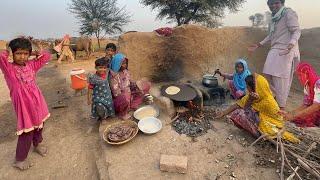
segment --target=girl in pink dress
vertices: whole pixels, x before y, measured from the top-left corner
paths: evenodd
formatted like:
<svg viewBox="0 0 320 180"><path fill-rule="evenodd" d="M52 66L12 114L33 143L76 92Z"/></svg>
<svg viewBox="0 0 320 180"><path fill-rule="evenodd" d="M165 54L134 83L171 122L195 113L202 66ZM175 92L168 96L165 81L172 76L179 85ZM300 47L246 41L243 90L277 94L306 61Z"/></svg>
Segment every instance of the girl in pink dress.
<svg viewBox="0 0 320 180"><path fill-rule="evenodd" d="M19 136L16 151L16 159L14 166L22 170L28 169L31 165L26 159L32 142L36 152L45 157L47 149L39 144L42 142L42 130L44 121L50 116L46 102L39 88L36 83L36 73L47 63L51 56L48 52L36 53L32 53L32 48L31 43L28 39L22 38L13 39L9 44L9 46L12 51L13 57L13 62L9 62L9 51L3 51L0 55L0 68L4 75L5 80L10 91L10 95L17 118L17 130L16 134ZM31 55L32 54L36 55L36 58L32 60L28 60Z"/></svg>

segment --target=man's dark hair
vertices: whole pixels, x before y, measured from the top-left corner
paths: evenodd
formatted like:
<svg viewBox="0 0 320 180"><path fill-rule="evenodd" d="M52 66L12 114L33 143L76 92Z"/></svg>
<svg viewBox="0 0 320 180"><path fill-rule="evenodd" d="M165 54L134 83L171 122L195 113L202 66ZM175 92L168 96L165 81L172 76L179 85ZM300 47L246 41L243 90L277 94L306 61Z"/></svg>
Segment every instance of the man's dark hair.
<svg viewBox="0 0 320 180"><path fill-rule="evenodd" d="M99 66L103 66L108 67L108 61L104 58L100 58L95 61L95 65L96 67Z"/></svg>
<svg viewBox="0 0 320 180"><path fill-rule="evenodd" d="M268 4L269 4L273 1L275 0L268 0L267 3ZM285 0L281 0L279 1L283 4L285 4Z"/></svg>
<svg viewBox="0 0 320 180"><path fill-rule="evenodd" d="M108 49L112 49L114 51L118 50L117 49L116 45L113 43L108 43L106 46L106 51Z"/></svg>
<svg viewBox="0 0 320 180"><path fill-rule="evenodd" d="M17 51L18 49L27 50L31 53L32 51L32 45L30 40L25 38L17 38L15 39L14 39L10 41L8 46L11 48L12 52L13 53Z"/></svg>

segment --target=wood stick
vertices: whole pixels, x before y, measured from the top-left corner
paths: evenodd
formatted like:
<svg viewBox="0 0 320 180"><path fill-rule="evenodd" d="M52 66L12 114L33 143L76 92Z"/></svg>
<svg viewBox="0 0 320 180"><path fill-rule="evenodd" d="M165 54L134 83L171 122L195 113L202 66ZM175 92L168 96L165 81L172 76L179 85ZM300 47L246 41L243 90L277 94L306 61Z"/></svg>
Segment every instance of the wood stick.
<svg viewBox="0 0 320 180"><path fill-rule="evenodd" d="M317 170L316 172L313 170L307 165L308 166L302 166L304 165L302 164L306 165L306 163L301 159L305 159L304 158L294 153L286 148L283 149L290 154L298 160L299 163L299 159L303 164L302 163L301 165L303 168L304 169L315 176L319 179L320 179L320 174L317 174ZM275 145L277 144L274 140L270 139L268 139L269 141ZM310 170L313 172L308 171Z"/></svg>
<svg viewBox="0 0 320 180"><path fill-rule="evenodd" d="M298 147L293 146L289 144L285 144L283 145L289 148L292 148L302 152L304 152L306 151ZM320 161L320 157L312 153L309 153L309 155L319 159ZM316 143L315 141L314 143Z"/></svg>
<svg viewBox="0 0 320 180"><path fill-rule="evenodd" d="M180 113L178 112L176 116L170 121L167 123L165 124L170 124L175 121L180 117Z"/></svg>
<svg viewBox="0 0 320 180"><path fill-rule="evenodd" d="M310 146L307 151L304 155L303 157L305 158L309 155L311 151L317 147L317 143L315 142L313 142ZM286 179L288 180L292 180L294 177L296 173L297 175L297 172L300 168L298 165L294 170L294 172Z"/></svg>
<svg viewBox="0 0 320 180"><path fill-rule="evenodd" d="M250 147L252 147L254 145L259 141L267 136L268 135L264 134L262 135L249 146Z"/></svg>
<svg viewBox="0 0 320 180"><path fill-rule="evenodd" d="M280 175L281 180L284 180L284 172L285 158L285 154L284 147L280 136L280 139L278 135L280 145L281 157L281 177Z"/></svg>
<svg viewBox="0 0 320 180"><path fill-rule="evenodd" d="M320 173L313 169L311 168L313 167L311 167L300 159L297 159L298 162L302 167L303 168L307 171L313 175L318 179L320 179Z"/></svg>
<svg viewBox="0 0 320 180"><path fill-rule="evenodd" d="M288 165L291 169L292 171L293 169L293 174L296 175L297 175L297 177L301 180L302 180L301 176L299 175L296 169L298 168L295 169L293 168L288 159L286 155L285 154L285 159ZM288 178L286 179L288 180Z"/></svg>

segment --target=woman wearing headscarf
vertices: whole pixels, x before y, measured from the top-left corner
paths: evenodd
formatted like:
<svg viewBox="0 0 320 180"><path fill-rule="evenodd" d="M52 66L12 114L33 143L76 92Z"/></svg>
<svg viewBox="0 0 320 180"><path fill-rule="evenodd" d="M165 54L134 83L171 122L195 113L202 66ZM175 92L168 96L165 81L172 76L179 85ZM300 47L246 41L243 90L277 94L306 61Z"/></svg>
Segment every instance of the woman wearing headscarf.
<svg viewBox="0 0 320 180"><path fill-rule="evenodd" d="M251 75L251 73L248 67L247 62L243 59L238 59L235 64L235 73L233 74L228 74L220 72L220 70L216 70L215 73L220 75L221 76L225 79L229 79L228 84L231 94L231 96L235 99L239 99L245 95L246 85L245 78L249 75Z"/></svg>
<svg viewBox="0 0 320 180"><path fill-rule="evenodd" d="M115 111L118 116L123 119L129 119L130 117L129 112L132 108L133 110L138 108L138 106L142 104L144 99L144 95L147 94L152 84L146 80L142 79L142 80L136 82L132 81L128 67L128 60L123 53L117 53L112 59L110 63L110 87L112 92Z"/></svg>
<svg viewBox="0 0 320 180"><path fill-rule="evenodd" d="M300 55L298 41L301 35L301 32L297 13L293 10L285 6L285 0L268 0L267 3L272 13L272 17L271 21L269 25L269 33L267 37L262 41L249 47L248 51L253 52L260 47L265 45L271 42L271 47L265 62L263 70L263 73L269 82L278 103L281 109L285 109L287 100L290 90L295 69L300 60Z"/></svg>
<svg viewBox="0 0 320 180"><path fill-rule="evenodd" d="M282 117L279 113L280 109L278 105L273 96L268 83L266 79L262 76L258 74L254 74L246 77L247 93L242 99L238 100L236 104L230 106L229 108L222 112L220 112L216 118L220 118L226 115L230 114L230 118L234 123L238 127L247 131L253 135L253 136L258 137L262 134L267 136L269 138L276 138L278 134L282 130L284 126L284 122ZM282 132L282 137L286 140L296 143L300 141L294 136L294 135L286 131Z"/></svg>
<svg viewBox="0 0 320 180"><path fill-rule="evenodd" d="M57 61L59 62L57 63L61 63L61 62L65 55L67 59L70 58L72 63L74 61L74 57L72 52L70 48L70 36L67 34L66 34L63 39L61 43L55 48L56 50L59 49L58 47L62 48L60 49L60 53L61 53ZM59 53L59 50L58 51Z"/></svg>
<svg viewBox="0 0 320 180"><path fill-rule="evenodd" d="M300 63L297 68L296 73L302 86L304 87L304 101L302 105L298 108L290 112L281 111L281 113L284 117L285 119L289 121L293 121L297 126L304 127L312 127L316 126L320 127L320 78L310 64L306 63Z"/></svg>

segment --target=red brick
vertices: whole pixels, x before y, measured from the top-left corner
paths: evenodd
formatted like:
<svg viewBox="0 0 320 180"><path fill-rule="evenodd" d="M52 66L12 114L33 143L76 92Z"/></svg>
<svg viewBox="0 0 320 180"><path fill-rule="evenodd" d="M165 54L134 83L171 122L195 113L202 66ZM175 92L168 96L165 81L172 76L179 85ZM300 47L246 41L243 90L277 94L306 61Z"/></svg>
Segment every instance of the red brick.
<svg viewBox="0 0 320 180"><path fill-rule="evenodd" d="M160 170L162 171L178 173L187 173L187 168L188 158L185 156L166 155L161 155L160 160Z"/></svg>

